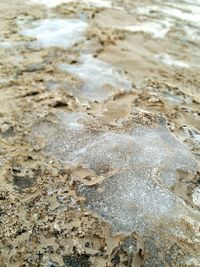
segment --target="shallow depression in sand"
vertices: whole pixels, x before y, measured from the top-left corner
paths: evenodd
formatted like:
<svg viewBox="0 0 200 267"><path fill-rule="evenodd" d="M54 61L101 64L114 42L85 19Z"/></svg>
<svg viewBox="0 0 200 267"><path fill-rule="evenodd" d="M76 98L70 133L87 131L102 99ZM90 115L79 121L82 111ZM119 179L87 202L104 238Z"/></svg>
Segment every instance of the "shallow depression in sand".
<svg viewBox="0 0 200 267"><path fill-rule="evenodd" d="M87 28L87 23L81 20L77 19L59 19L53 18L55 19L47 19L36 21L33 22L30 29L23 29L20 34L31 37L36 38L37 42L37 45L43 47L61 47L68 48L84 38L84 34Z"/></svg>

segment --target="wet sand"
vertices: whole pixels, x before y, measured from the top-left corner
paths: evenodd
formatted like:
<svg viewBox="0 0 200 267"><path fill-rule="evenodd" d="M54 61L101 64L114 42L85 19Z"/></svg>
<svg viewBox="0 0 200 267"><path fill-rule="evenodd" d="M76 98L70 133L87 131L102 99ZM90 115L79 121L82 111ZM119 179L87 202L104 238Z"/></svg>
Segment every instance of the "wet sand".
<svg viewBox="0 0 200 267"><path fill-rule="evenodd" d="M200 90L200 62L199 57L200 27L200 2L191 0L179 1L97 1L46 1L2 0L0 4L1 11L0 26L0 127L1 226L0 257L2 266L45 266L52 267L71 266L76 267L99 266L163 267L168 266L187 267L200 266L200 182L199 171L200 149Z"/></svg>

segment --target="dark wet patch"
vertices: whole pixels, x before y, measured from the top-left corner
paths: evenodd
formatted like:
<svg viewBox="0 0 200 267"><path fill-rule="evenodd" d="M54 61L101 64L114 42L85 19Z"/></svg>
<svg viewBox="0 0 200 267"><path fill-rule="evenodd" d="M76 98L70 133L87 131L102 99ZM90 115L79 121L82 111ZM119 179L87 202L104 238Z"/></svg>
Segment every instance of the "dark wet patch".
<svg viewBox="0 0 200 267"><path fill-rule="evenodd" d="M0 224L4 223L3 222L3 216L6 214L4 210L0 207Z"/></svg>
<svg viewBox="0 0 200 267"><path fill-rule="evenodd" d="M59 264L55 262L51 261L49 261L46 266L47 267L59 267Z"/></svg>
<svg viewBox="0 0 200 267"><path fill-rule="evenodd" d="M123 264L123 266L131 267L135 257L136 257L137 253L137 242L134 238L130 237L128 237L128 238L124 240L120 246L113 252L114 254L114 255L111 260L113 267L122 266L119 264Z"/></svg>
<svg viewBox="0 0 200 267"><path fill-rule="evenodd" d="M90 256L86 254L82 254L80 255L69 255L63 256L63 259L65 266L70 267L89 267L91 266L90 257Z"/></svg>
<svg viewBox="0 0 200 267"><path fill-rule="evenodd" d="M12 170L12 182L15 189L15 190L20 191L31 187L34 186L35 183L40 172L40 170L25 168L21 166L17 166L19 167L14 167Z"/></svg>
<svg viewBox="0 0 200 267"><path fill-rule="evenodd" d="M53 103L52 107L56 108L63 107L67 107L68 105L66 102L58 100L59 101L57 101L54 103Z"/></svg>
<svg viewBox="0 0 200 267"><path fill-rule="evenodd" d="M50 64L49 63L48 61L44 61L46 62L36 63L24 66L23 69L21 69L17 71L17 75L24 75L22 74L27 72L28 73L37 72L45 70L46 66L46 64Z"/></svg>
<svg viewBox="0 0 200 267"><path fill-rule="evenodd" d="M111 260L112 263L114 267L118 265L120 262L120 256L118 254L114 255L114 256Z"/></svg>
<svg viewBox="0 0 200 267"><path fill-rule="evenodd" d="M2 138L4 139L11 138L15 136L14 127L12 126L10 127L8 127L10 128L3 133L2 134Z"/></svg>
<svg viewBox="0 0 200 267"><path fill-rule="evenodd" d="M165 260L169 265L169 266L173 266L174 262L175 264L176 262L177 266L183 266L181 260L182 259L184 258L184 251L176 244L174 244L166 251Z"/></svg>
<svg viewBox="0 0 200 267"><path fill-rule="evenodd" d="M22 177L18 176L14 175L16 176L13 176L13 183L15 188L20 191L27 188L32 187L34 184L34 182L32 178L30 178L27 176Z"/></svg>
<svg viewBox="0 0 200 267"><path fill-rule="evenodd" d="M33 91L29 92L23 95L23 97L26 97L38 95L40 92L38 91Z"/></svg>

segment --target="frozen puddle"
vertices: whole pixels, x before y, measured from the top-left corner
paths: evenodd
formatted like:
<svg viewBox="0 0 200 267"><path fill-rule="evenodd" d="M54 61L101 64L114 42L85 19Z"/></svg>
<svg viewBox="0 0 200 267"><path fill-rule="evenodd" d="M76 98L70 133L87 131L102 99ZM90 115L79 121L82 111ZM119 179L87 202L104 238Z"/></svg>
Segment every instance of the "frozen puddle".
<svg viewBox="0 0 200 267"><path fill-rule="evenodd" d="M83 55L80 59L79 63L71 65L67 64L61 64L59 67L61 70L66 71L76 76L82 80L85 84L81 88L73 90L71 93L75 96L79 98L79 100L98 101L100 102L109 99L109 97L113 96L121 92L130 92L132 88L132 82L126 78L124 74L117 71L112 68L109 64L91 56L92 55Z"/></svg>
<svg viewBox="0 0 200 267"><path fill-rule="evenodd" d="M111 2L108 0L80 0L82 1L74 0L32 0L31 2L33 3L46 5L47 7L52 8L53 8L61 4L68 3L73 3L71 2L77 3L75 2L82 3L88 6L103 7L108 8L112 6Z"/></svg>
<svg viewBox="0 0 200 267"><path fill-rule="evenodd" d="M82 165L94 171L96 175L106 177L101 183L91 186L86 185L84 182L78 187L78 191L86 200L86 207L102 217L107 221L111 223L115 231L130 232L135 231L144 232L148 229L162 223L167 224L167 220L177 220L182 215L187 214L187 209L183 201L171 192L170 187L174 185L178 179L177 170L181 170L185 172L197 172L197 164L188 149L174 138L164 124L159 123L156 127L149 127L131 123L132 126L124 132L98 129L93 129L84 125L84 121L92 120L88 115L79 113L70 113L72 114L59 113L58 123L42 122L35 126L33 134L43 136L46 140L47 144L46 149L47 154L73 166Z"/></svg>
<svg viewBox="0 0 200 267"><path fill-rule="evenodd" d="M73 45L77 42L82 40L85 32L87 28L87 23L81 20L75 19L44 19L46 20L41 20L33 22L32 24L32 28L30 29L23 29L20 34L27 36L32 37L37 39L37 45L41 46L42 47L61 47L68 48Z"/></svg>
<svg viewBox="0 0 200 267"><path fill-rule="evenodd" d="M190 66L189 64L183 61L179 60L178 60L174 58L168 54L160 54L162 55L158 55L157 54L156 59L162 62L167 65L176 67L181 68L189 68Z"/></svg>

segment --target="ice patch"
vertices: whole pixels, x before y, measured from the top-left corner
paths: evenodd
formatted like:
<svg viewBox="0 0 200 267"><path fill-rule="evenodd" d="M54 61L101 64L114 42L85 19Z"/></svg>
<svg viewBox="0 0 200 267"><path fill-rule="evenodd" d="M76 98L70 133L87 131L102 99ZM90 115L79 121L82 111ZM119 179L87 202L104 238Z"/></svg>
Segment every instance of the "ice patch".
<svg viewBox="0 0 200 267"><path fill-rule="evenodd" d="M200 7L200 0L183 0L180 2L186 3L192 5L198 6L199 5Z"/></svg>
<svg viewBox="0 0 200 267"><path fill-rule="evenodd" d="M7 79L5 79L0 77L0 85L4 84L8 82L10 81Z"/></svg>
<svg viewBox="0 0 200 267"><path fill-rule="evenodd" d="M24 45L24 42L17 42L7 41L4 41L0 42L0 48L5 49L11 49L19 47Z"/></svg>
<svg viewBox="0 0 200 267"><path fill-rule="evenodd" d="M35 134L44 136L47 141L47 146L46 153L57 158L59 161L66 162L74 166L79 165L87 166L99 176L104 176L105 180L95 186L90 187L83 184L78 188L79 193L86 198L86 207L99 215L112 224L114 230L123 232L136 231L143 232L152 227L161 221L165 222L169 219L176 219L186 212L183 202L170 191L170 187L176 183L177 175L177 170L182 170L186 172L196 172L197 168L197 164L189 151L184 145L179 143L170 133L164 125L158 125L157 127L137 126L124 132L93 130L85 126L81 120L88 119L85 114L77 113L66 115L65 119L60 117L61 121L57 124L47 123L49 122L39 124L35 129Z"/></svg>
<svg viewBox="0 0 200 267"><path fill-rule="evenodd" d="M64 3L69 3L74 1L71 0L31 0L32 3L45 5L46 6L50 8L51 8L55 7Z"/></svg>
<svg viewBox="0 0 200 267"><path fill-rule="evenodd" d="M61 70L66 71L77 76L84 81L84 86L80 89L76 89L71 92L74 96L77 96L80 100L82 99L90 101L102 101L106 100L110 97L120 92L130 92L132 88L132 82L126 78L124 74L117 71L112 68L109 64L91 56L92 55L83 55L80 59L80 63L71 65L67 64L61 64L59 67Z"/></svg>
<svg viewBox="0 0 200 267"><path fill-rule="evenodd" d="M71 0L31 0L32 3L45 5L46 6L50 8L53 8L57 6L62 4L67 3L74 2Z"/></svg>
<svg viewBox="0 0 200 267"><path fill-rule="evenodd" d="M56 81L52 80L48 80L50 81L45 82L45 86L50 90L55 90L60 88L60 83Z"/></svg>
<svg viewBox="0 0 200 267"><path fill-rule="evenodd" d="M161 4L160 2L154 5L145 6L143 5L137 7L137 14L143 15L147 16L148 20L158 18L161 24L164 21L170 23L171 27L171 28L176 25L176 27L179 27L185 31L185 35L184 38L190 40L194 41L198 41L199 39L199 31L200 15L199 17L200 11L200 6L198 2L194 1L179 1L179 3L175 1L168 1L166 2Z"/></svg>
<svg viewBox="0 0 200 267"><path fill-rule="evenodd" d="M195 6L188 4L180 4L172 2L165 2L164 6L156 5L144 6L140 6L136 9L139 14L148 15L152 14L156 12L157 13L168 15L169 17L187 21L189 22L198 23L200 22L199 11L200 13L200 8L199 6Z"/></svg>
<svg viewBox="0 0 200 267"><path fill-rule="evenodd" d="M15 47L15 43L6 41L2 42L0 42L0 48L5 49L11 49Z"/></svg>
<svg viewBox="0 0 200 267"><path fill-rule="evenodd" d="M156 38L164 38L165 36L168 32L170 28L170 23L166 21L164 22L146 22L139 25L135 25L129 26L124 27L123 29L133 32L143 32L151 34Z"/></svg>
<svg viewBox="0 0 200 267"><path fill-rule="evenodd" d="M108 8L112 7L112 5L111 1L105 0L82 0L81 2L87 5L89 5L97 7L101 7Z"/></svg>
<svg viewBox="0 0 200 267"><path fill-rule="evenodd" d="M187 137L189 137L190 141L191 139L192 141L198 149L199 147L200 149L200 131L196 130L198 129L185 127L183 128L185 133L186 133Z"/></svg>
<svg viewBox="0 0 200 267"><path fill-rule="evenodd" d="M58 112L60 113L57 113L58 118L62 120L62 125L65 127L69 128L71 130L77 130L84 129L84 125L79 122L79 120L87 119L88 117L88 115L84 113L78 112L74 112L67 114L63 112Z"/></svg>
<svg viewBox="0 0 200 267"><path fill-rule="evenodd" d="M185 34L184 38L190 41L190 40L195 42L199 42L200 40L200 28L198 27L192 27L188 25L184 25L183 30L184 28Z"/></svg>
<svg viewBox="0 0 200 267"><path fill-rule="evenodd" d="M169 104L174 106L175 105L182 105L187 103L188 104L192 102L192 101L191 97L183 97L182 95L178 95L168 92L164 92L162 93L161 94L161 99L163 98L165 102L169 103Z"/></svg>
<svg viewBox="0 0 200 267"><path fill-rule="evenodd" d="M183 20L197 24L200 22L200 18L199 14L191 14L187 12L182 11L178 9L168 8L164 8L163 12L170 16L172 16L181 20Z"/></svg>
<svg viewBox="0 0 200 267"><path fill-rule="evenodd" d="M200 143L200 132L196 131L197 132L193 131L192 136L193 134L193 138L194 138L196 142L198 142L199 145Z"/></svg>
<svg viewBox="0 0 200 267"><path fill-rule="evenodd" d="M74 45L77 42L83 39L83 36L87 28L87 23L83 21L76 19L44 19L46 20L41 20L33 22L32 24L32 28L30 29L23 29L20 34L27 36L32 37L37 39L37 43L39 46L46 47L62 47L67 48Z"/></svg>
<svg viewBox="0 0 200 267"><path fill-rule="evenodd" d="M200 11L200 6L189 3L188 3L169 2L168 3L169 7L167 8L162 9L162 12L164 12L167 14L176 18L197 24L199 24L200 20L200 15L199 17Z"/></svg>
<svg viewBox="0 0 200 267"><path fill-rule="evenodd" d="M200 206L200 188L196 188L194 191L193 196L192 194L193 203L198 206Z"/></svg>
<svg viewBox="0 0 200 267"><path fill-rule="evenodd" d="M112 6L111 2L107 0L83 0L79 1L75 0L32 0L31 2L38 4L42 4L45 5L50 8L53 8L57 6L62 4L67 3L77 2L82 3L86 5L90 5L98 7L103 7L108 8Z"/></svg>
<svg viewBox="0 0 200 267"><path fill-rule="evenodd" d="M157 55L156 58L165 64L171 66L182 68L188 68L191 66L188 63L178 60L174 58L168 54L160 54L162 55Z"/></svg>

